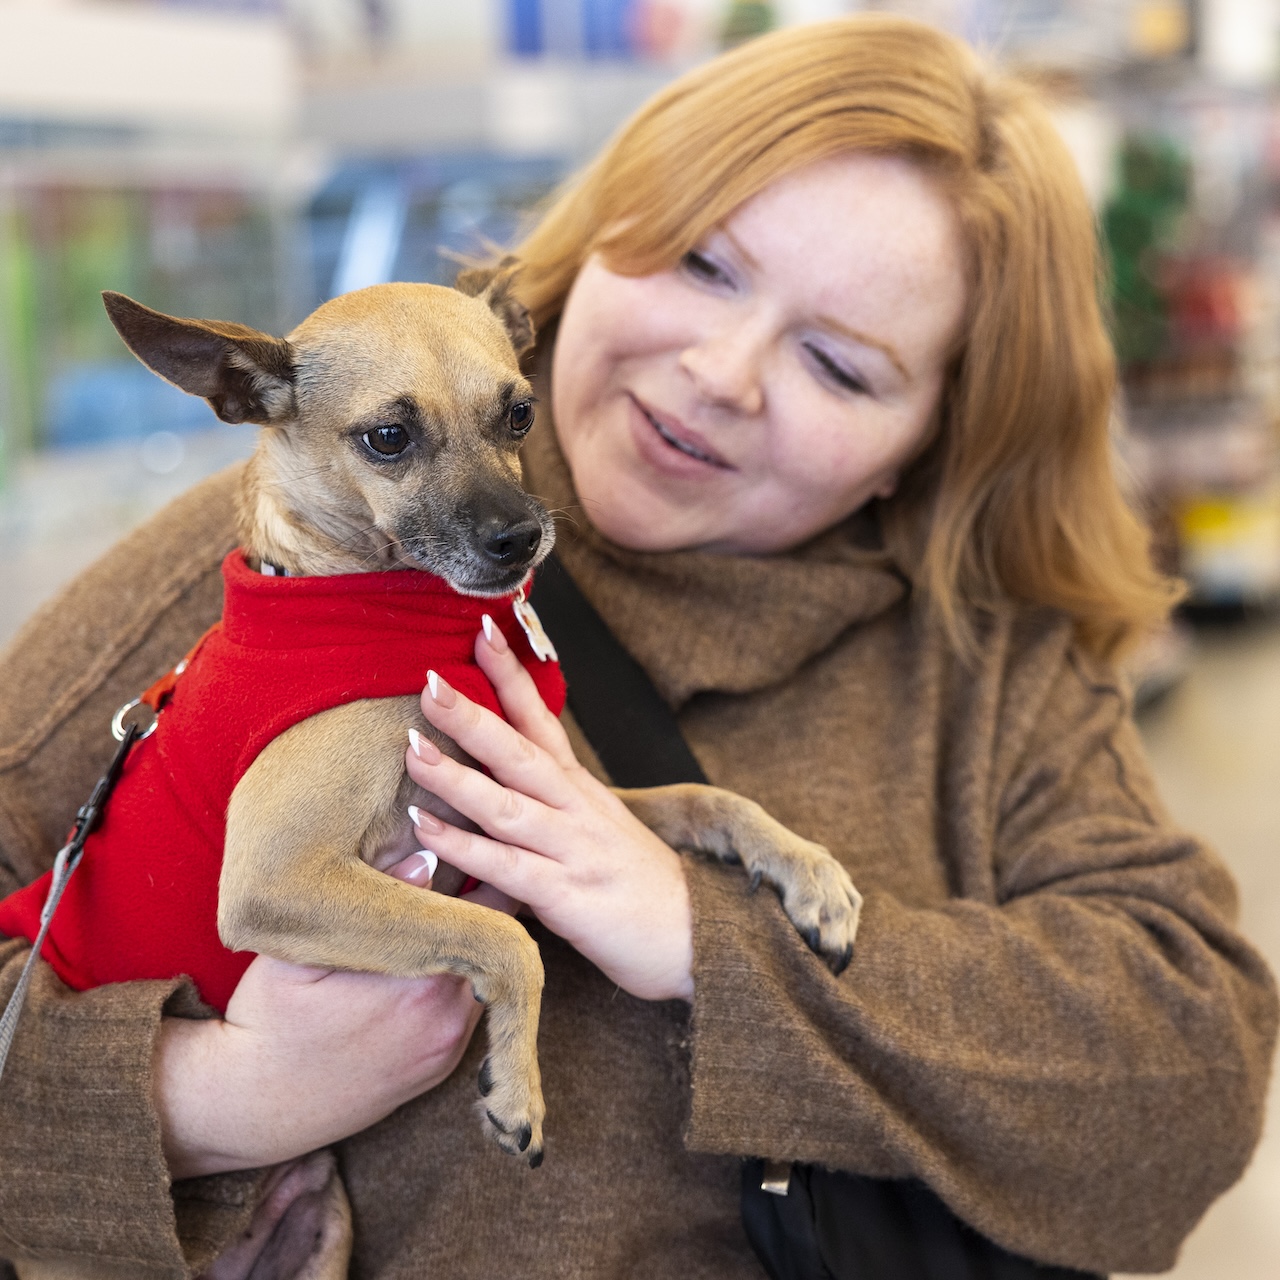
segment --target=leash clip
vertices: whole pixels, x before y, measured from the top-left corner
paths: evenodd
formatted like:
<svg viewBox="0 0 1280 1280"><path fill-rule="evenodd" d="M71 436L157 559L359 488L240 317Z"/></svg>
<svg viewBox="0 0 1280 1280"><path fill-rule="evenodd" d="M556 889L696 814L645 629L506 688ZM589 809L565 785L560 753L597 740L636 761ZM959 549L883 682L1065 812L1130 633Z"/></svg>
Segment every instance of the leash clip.
<svg viewBox="0 0 1280 1280"><path fill-rule="evenodd" d="M146 739L156 730L160 711L171 696L178 678L187 668L192 657L203 641L203 636L195 648L169 672L140 695L121 706L115 713L111 722L111 732L117 741L123 742L129 729L135 730L137 742ZM151 722L143 729L133 724L126 726L125 719L138 706L145 706L151 713Z"/></svg>
<svg viewBox="0 0 1280 1280"><path fill-rule="evenodd" d="M114 738L122 743L129 729L135 729L138 741L148 738L156 729L158 722L158 715L149 705L143 703L141 697L137 697L122 705L115 713L111 722L111 731ZM125 725L125 716L141 705L147 705L152 717L150 724L144 729L139 730L136 724Z"/></svg>

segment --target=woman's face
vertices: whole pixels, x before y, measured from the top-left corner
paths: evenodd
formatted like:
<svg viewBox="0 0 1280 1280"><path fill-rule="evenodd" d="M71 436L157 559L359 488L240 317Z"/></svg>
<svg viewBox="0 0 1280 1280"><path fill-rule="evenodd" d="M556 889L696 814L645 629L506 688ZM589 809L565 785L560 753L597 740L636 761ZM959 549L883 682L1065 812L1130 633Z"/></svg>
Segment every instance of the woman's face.
<svg viewBox="0 0 1280 1280"><path fill-rule="evenodd" d="M589 519L610 540L634 550L706 549L731 553L770 553L795 546L846 517L873 496L886 496L927 441L966 301L960 234L950 204L922 171L903 159L854 152L814 164L778 180L743 205L675 268L642 278L616 275L593 256L580 271L564 307L554 354L553 409L560 441Z"/></svg>

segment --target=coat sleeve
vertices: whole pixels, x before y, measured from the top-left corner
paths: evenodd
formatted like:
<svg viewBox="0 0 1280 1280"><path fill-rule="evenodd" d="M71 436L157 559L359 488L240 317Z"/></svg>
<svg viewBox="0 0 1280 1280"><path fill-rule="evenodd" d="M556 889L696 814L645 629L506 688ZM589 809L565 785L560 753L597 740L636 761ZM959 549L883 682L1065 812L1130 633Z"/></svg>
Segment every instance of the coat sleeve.
<svg viewBox="0 0 1280 1280"><path fill-rule="evenodd" d="M1277 1021L1275 984L1259 956L1234 930L1235 890L1220 861L1201 843L1173 828L1160 810L1124 696L1111 675L1050 634L1023 672L1013 662L993 712L988 753L940 790L976 816L939 830L956 896L933 907L915 906L868 885L852 966L836 980L807 952L771 894L746 895L740 876L701 862L688 866L695 920L690 1149L815 1163L874 1176L922 1178L964 1219L1008 1249L1039 1260L1094 1271L1163 1271L1173 1265L1180 1243L1213 1199L1240 1177L1258 1138Z"/></svg>
<svg viewBox="0 0 1280 1280"><path fill-rule="evenodd" d="M171 1191L152 1094L152 1062L161 1018L193 995L183 981L125 983L76 994L61 984L48 966L38 963L0 1087L0 1259L92 1260L94 1274L177 1280L208 1259L226 1233L244 1221L252 1206L252 1179L246 1176L193 1180ZM34 616L0 659L0 897L42 874L115 747L108 728L112 712L168 668L220 612L219 560L234 542L231 524L233 474L223 473L185 496L107 555ZM30 949L25 941L0 939L0 1003L6 1002Z"/></svg>

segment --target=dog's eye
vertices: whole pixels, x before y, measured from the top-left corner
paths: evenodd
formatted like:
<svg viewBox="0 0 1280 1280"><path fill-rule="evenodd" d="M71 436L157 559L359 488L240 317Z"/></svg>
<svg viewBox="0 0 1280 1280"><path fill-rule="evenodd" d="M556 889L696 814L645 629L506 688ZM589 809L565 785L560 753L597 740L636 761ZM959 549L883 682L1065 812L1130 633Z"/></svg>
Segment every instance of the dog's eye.
<svg viewBox="0 0 1280 1280"><path fill-rule="evenodd" d="M530 400L517 403L511 407L508 413L508 421L511 431L518 436L526 435L534 423L535 413L533 404Z"/></svg>
<svg viewBox="0 0 1280 1280"><path fill-rule="evenodd" d="M388 457L396 456L404 452L409 443L408 433L402 426L394 425L374 428L364 434L363 441L376 453Z"/></svg>

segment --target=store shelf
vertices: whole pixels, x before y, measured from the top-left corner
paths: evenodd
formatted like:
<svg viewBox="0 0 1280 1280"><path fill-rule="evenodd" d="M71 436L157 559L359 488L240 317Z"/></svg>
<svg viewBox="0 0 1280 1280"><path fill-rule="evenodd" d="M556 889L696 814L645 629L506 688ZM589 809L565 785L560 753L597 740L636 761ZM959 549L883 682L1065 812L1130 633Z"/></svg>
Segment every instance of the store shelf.
<svg viewBox="0 0 1280 1280"><path fill-rule="evenodd" d="M11 3L0 5L0 116L18 120L59 121L171 131L182 128L257 136L286 133L292 126L299 95L298 63L282 19L277 16L65 0L61 3Z"/></svg>
<svg viewBox="0 0 1280 1280"><path fill-rule="evenodd" d="M306 86L301 107L302 135L338 154L357 156L483 151L515 156L554 155L578 159L591 155L630 113L677 73L678 67L624 62L581 63L542 59L502 61L481 71L456 75L440 67L430 71L318 77Z"/></svg>

